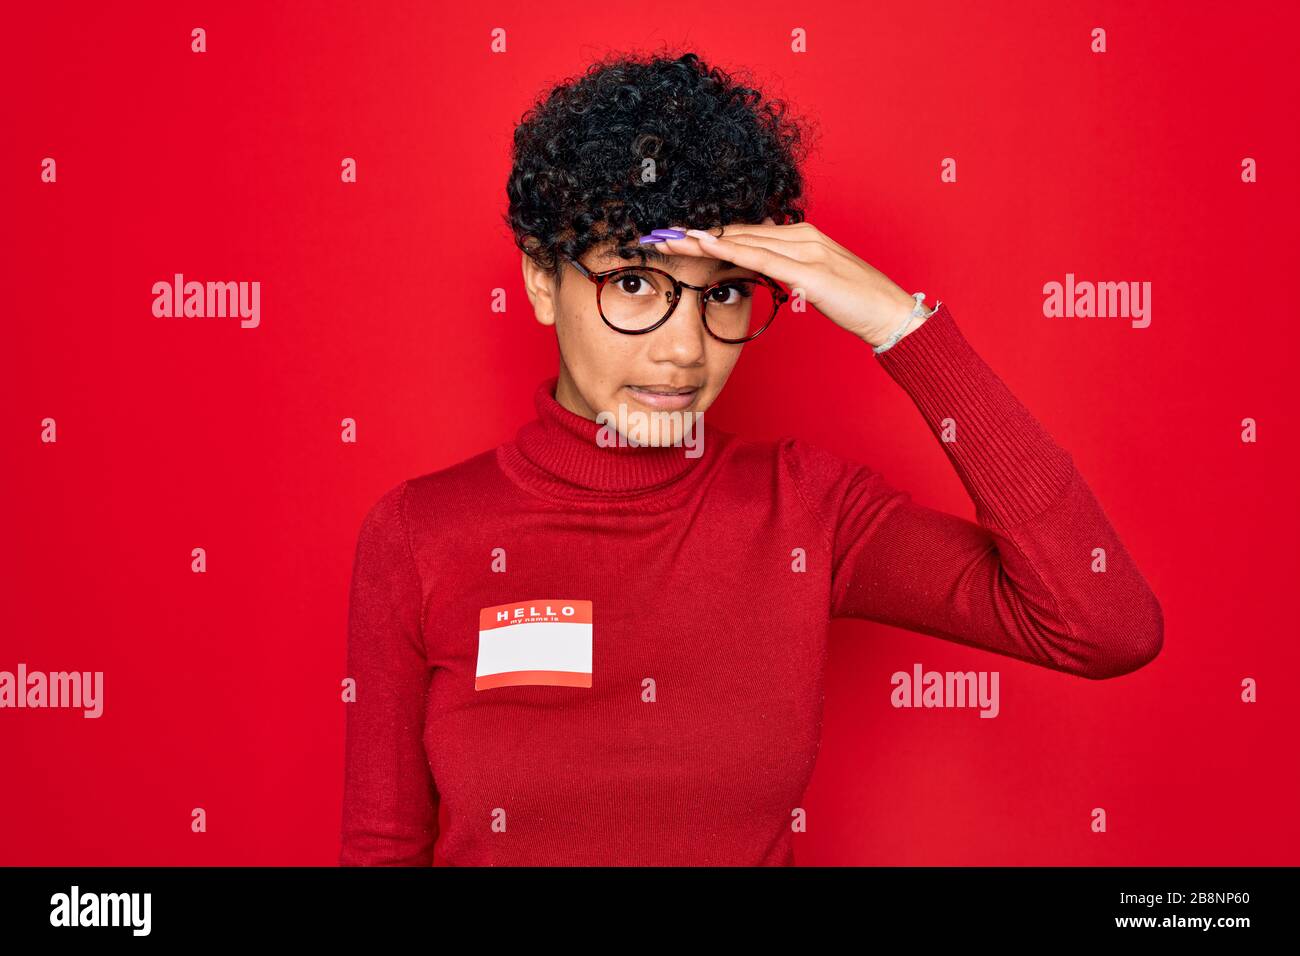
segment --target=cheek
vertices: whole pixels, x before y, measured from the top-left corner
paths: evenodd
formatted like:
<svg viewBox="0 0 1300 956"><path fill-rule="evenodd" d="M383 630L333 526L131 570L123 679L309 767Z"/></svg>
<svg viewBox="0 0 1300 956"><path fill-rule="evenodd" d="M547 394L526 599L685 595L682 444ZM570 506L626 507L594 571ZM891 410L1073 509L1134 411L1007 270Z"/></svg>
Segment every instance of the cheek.
<svg viewBox="0 0 1300 956"><path fill-rule="evenodd" d="M743 347L737 346L728 346L721 343L710 343L717 346L710 348L706 356L707 374L710 385L710 392L715 398L722 389L739 359Z"/></svg>
<svg viewBox="0 0 1300 956"><path fill-rule="evenodd" d="M569 311L560 323L557 333L561 354L570 374L588 400L603 404L618 391L636 366L639 344L636 337L618 335L607 328L598 316L587 316L581 307Z"/></svg>

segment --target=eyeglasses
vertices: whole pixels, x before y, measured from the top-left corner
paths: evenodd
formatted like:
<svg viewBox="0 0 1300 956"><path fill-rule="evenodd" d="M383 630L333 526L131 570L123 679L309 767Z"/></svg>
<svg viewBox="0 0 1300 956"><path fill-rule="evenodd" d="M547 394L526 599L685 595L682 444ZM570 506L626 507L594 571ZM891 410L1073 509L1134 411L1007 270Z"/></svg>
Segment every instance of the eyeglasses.
<svg viewBox="0 0 1300 956"><path fill-rule="evenodd" d="M592 272L570 255L569 260L586 277L596 285L598 310L605 324L619 333L637 335L652 332L667 321L681 300L684 288L699 291L703 324L712 337L728 344L737 344L749 341L761 334L774 320L779 309L791 296L777 281L765 276L722 279L705 287L683 282L664 270L646 266L622 267L602 272Z"/></svg>

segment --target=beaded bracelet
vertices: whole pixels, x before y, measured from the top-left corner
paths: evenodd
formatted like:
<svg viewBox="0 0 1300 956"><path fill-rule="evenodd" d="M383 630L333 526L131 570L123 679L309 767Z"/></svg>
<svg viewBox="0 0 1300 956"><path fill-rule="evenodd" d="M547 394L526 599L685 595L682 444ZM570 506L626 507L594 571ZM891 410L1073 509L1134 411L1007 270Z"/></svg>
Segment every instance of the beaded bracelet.
<svg viewBox="0 0 1300 956"><path fill-rule="evenodd" d="M894 346L903 336L913 319L920 317L930 318L942 303L941 301L927 313L923 304L925 293L918 292L912 294L916 302L913 311L906 320L882 345L873 347L873 353L879 354Z"/></svg>

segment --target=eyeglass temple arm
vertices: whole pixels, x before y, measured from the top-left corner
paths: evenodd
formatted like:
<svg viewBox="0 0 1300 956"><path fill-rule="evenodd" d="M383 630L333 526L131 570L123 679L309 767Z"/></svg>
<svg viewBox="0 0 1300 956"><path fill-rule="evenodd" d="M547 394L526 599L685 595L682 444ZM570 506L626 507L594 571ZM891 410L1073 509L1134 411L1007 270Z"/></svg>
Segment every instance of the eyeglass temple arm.
<svg viewBox="0 0 1300 956"><path fill-rule="evenodd" d="M592 273L575 258L571 256L567 256L568 260L580 271L580 273L593 282L597 282Z"/></svg>

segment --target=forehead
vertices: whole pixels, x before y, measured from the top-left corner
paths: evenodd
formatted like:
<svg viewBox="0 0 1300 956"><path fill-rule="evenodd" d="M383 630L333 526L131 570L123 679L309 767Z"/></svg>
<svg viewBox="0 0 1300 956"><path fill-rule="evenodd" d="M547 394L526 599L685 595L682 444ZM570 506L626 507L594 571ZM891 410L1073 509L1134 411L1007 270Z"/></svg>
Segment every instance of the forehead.
<svg viewBox="0 0 1300 956"><path fill-rule="evenodd" d="M597 268L612 268L625 264L651 265L671 272L692 262L704 261L708 267L706 271L713 273L737 267L732 262L709 257L682 255L669 255L660 251L652 244L617 247L613 243L593 248L592 257Z"/></svg>

